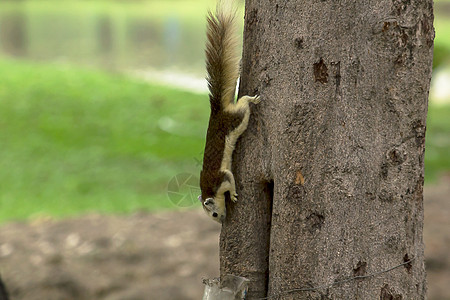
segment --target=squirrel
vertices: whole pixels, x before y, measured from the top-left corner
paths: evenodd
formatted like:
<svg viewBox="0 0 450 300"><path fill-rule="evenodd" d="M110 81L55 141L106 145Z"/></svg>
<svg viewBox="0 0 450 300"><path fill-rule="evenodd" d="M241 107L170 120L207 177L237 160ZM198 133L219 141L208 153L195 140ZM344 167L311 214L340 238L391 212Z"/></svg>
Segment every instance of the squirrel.
<svg viewBox="0 0 450 300"><path fill-rule="evenodd" d="M244 96L234 101L236 85L239 75L239 57L235 54L237 46L237 39L235 19L235 12L230 8L226 9L219 0L215 14L210 11L207 17L206 67L211 113L206 138L202 169L200 173L200 184L201 194L198 198L202 204L204 211L214 220L220 223L224 221L226 216L225 193L229 192L232 201L236 203L238 195L236 192L235 181L231 168L233 151L237 140L246 129L248 125L250 114L250 102L256 104L260 102L259 96Z"/></svg>

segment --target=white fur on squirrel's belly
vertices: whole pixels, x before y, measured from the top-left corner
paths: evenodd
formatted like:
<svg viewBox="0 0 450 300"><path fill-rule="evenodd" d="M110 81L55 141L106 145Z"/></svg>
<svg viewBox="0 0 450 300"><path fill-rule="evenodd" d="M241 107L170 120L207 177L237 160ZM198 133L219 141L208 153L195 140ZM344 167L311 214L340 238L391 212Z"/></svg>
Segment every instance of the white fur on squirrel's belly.
<svg viewBox="0 0 450 300"><path fill-rule="evenodd" d="M237 127L226 136L224 154L221 166L221 170L231 170L232 156L237 140L247 128L249 120L250 112L248 105L248 103L244 103L241 107L238 102L237 104L228 107L232 107L228 111L236 111L242 109L245 111L244 117L240 125ZM247 102L245 100L241 102Z"/></svg>

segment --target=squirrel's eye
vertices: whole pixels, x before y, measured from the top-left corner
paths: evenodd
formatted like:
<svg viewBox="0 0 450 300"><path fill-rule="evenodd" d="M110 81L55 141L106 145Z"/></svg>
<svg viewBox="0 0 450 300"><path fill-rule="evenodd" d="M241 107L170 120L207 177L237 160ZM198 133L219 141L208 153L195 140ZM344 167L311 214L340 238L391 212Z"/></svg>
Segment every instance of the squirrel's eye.
<svg viewBox="0 0 450 300"><path fill-rule="evenodd" d="M212 215L215 219L218 215L215 211Z"/></svg>

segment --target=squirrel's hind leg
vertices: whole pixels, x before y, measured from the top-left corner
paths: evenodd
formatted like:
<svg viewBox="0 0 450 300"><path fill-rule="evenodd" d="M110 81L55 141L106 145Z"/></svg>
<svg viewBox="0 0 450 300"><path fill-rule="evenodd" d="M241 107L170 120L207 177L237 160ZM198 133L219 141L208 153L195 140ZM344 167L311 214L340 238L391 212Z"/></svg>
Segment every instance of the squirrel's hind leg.
<svg viewBox="0 0 450 300"><path fill-rule="evenodd" d="M230 170L223 170L223 171L225 174L225 179L229 181L230 185L229 187L230 197L233 202L236 202L237 200L238 194L236 193L236 189L234 176Z"/></svg>

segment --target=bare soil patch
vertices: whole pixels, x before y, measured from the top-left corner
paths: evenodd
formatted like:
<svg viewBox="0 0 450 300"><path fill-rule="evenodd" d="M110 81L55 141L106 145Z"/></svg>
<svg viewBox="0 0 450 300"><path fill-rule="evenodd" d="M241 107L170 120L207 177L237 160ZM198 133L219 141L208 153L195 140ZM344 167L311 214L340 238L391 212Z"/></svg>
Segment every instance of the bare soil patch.
<svg viewBox="0 0 450 300"><path fill-rule="evenodd" d="M11 223L0 226L0 271L12 299L43 300L95 299L96 300L201 299L203 291L202 278L218 276L218 242L220 226L209 220L201 210L190 210L155 214L139 213L129 216L114 216L92 215L66 220L39 220L28 223ZM426 246L426 260L428 275L428 300L450 300L450 291L448 287L450 280L450 177L444 177L439 184L425 187L425 222L424 235Z"/></svg>

